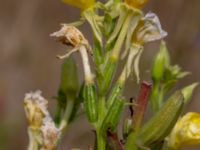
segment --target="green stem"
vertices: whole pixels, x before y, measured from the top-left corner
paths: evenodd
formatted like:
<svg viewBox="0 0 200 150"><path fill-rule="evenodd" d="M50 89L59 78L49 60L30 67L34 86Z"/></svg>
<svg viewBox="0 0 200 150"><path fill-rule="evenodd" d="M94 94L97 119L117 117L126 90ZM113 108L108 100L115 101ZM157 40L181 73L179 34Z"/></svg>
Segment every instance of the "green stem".
<svg viewBox="0 0 200 150"><path fill-rule="evenodd" d="M106 150L106 142L104 137L103 136L103 135L99 129L97 129L97 150Z"/></svg>
<svg viewBox="0 0 200 150"><path fill-rule="evenodd" d="M100 127L103 121L107 110L106 109L106 104L105 97L101 97L99 98L98 107L98 124Z"/></svg>
<svg viewBox="0 0 200 150"><path fill-rule="evenodd" d="M106 141L103 135L106 135L102 133L101 128L102 123L105 117L106 110L105 103L105 97L101 97L99 98L98 107L98 121L96 125L96 129L97 143L97 150L105 150L106 148Z"/></svg>
<svg viewBox="0 0 200 150"><path fill-rule="evenodd" d="M67 125L71 116L71 114L73 110L74 104L74 100L69 100L68 99L67 104L63 118L60 124L60 128L62 129L66 128Z"/></svg>
<svg viewBox="0 0 200 150"><path fill-rule="evenodd" d="M68 122L71 116L72 111L74 106L74 100L68 100L67 105L64 116L64 118L66 121L67 122Z"/></svg>

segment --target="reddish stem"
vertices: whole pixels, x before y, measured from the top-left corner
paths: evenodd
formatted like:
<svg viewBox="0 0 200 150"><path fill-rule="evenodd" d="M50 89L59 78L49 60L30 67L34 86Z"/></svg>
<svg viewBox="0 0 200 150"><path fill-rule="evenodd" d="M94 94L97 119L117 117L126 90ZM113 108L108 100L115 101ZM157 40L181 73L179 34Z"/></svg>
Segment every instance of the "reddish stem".
<svg viewBox="0 0 200 150"><path fill-rule="evenodd" d="M140 127L144 117L145 112L147 107L148 101L150 94L152 86L152 85L148 83L143 81L141 85L141 87L138 98L137 99L137 105L135 109L135 111L133 117L133 128L134 130L138 130Z"/></svg>

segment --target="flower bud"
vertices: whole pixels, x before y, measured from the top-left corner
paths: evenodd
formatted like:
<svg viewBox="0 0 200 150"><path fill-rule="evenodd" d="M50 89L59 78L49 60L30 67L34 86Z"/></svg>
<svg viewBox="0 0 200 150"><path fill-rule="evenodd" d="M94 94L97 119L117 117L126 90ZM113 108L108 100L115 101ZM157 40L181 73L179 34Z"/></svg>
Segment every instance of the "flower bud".
<svg viewBox="0 0 200 150"><path fill-rule="evenodd" d="M200 114L191 112L189 113L188 113L180 119L179 119L171 133L168 140L168 147L174 149L179 149L184 146L189 145L191 145L200 144Z"/></svg>
<svg viewBox="0 0 200 150"><path fill-rule="evenodd" d="M95 4L95 0L63 0L64 3L68 4L81 9L82 10L84 10L94 5Z"/></svg>
<svg viewBox="0 0 200 150"><path fill-rule="evenodd" d="M154 81L158 81L162 80L165 69L165 66L169 65L169 55L166 47L165 42L162 42L160 47L160 51L157 55L154 61L154 64L152 70L152 77Z"/></svg>
<svg viewBox="0 0 200 150"><path fill-rule="evenodd" d="M125 4L126 3L132 7L140 9L142 8L147 4L148 0L125 0Z"/></svg>

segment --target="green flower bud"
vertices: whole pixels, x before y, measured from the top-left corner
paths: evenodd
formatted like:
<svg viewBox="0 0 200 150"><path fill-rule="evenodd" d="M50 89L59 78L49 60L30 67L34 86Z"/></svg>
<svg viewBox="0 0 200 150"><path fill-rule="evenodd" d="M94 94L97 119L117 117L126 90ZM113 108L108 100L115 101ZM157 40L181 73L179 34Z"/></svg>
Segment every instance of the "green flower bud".
<svg viewBox="0 0 200 150"><path fill-rule="evenodd" d="M74 58L68 57L70 58L66 58L62 66L61 77L60 88L59 88L66 97L67 98L70 100L74 100L76 98L78 90L79 90L79 82L77 72L77 68L75 63L73 59Z"/></svg>
<svg viewBox="0 0 200 150"><path fill-rule="evenodd" d="M158 81L162 80L164 72L165 72L165 67L169 65L169 57L168 50L167 50L165 42L162 41L161 44L160 48L160 52L157 55L154 61L154 62L152 70L152 77L154 81Z"/></svg>

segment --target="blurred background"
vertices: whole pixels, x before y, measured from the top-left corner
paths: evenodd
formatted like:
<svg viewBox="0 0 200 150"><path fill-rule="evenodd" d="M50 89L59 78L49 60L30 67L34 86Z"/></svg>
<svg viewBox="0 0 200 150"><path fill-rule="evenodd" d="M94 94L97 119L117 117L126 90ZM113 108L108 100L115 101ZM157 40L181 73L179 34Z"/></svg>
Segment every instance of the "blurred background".
<svg viewBox="0 0 200 150"><path fill-rule="evenodd" d="M64 53L65 48L53 39L49 37L49 34L59 29L61 23L70 22L79 19L79 10L70 7L57 0L53 0L49 1L45 0L11 0L7 1L1 1L0 10L0 150L25 150L28 144L27 127L26 119L24 114L23 103L24 94L29 91L39 89L43 91L43 96L49 99L50 107L52 112L55 101L51 98L56 95L59 82L61 61L57 60L55 55ZM193 82L200 81L200 0L151 0L144 10L146 13L150 10L156 13L160 18L163 28L167 31L169 35L166 39L172 58L172 62L180 65L184 70L192 72L192 74L179 82L178 87L182 87ZM89 140L94 138L89 126L86 122L85 118L80 118L70 126L67 133L61 149L66 150L76 147L86 149L90 143ZM142 57L142 61L140 67L143 75L142 79L148 79L149 73L149 68L151 67L153 56L158 50L158 43L155 43L146 45L146 49ZM186 111L191 111L200 112L200 87L195 92L192 102L188 106ZM128 96L136 96L130 81L125 93ZM82 29L89 40L90 34L88 26L84 26ZM80 68L82 63L77 62Z"/></svg>

